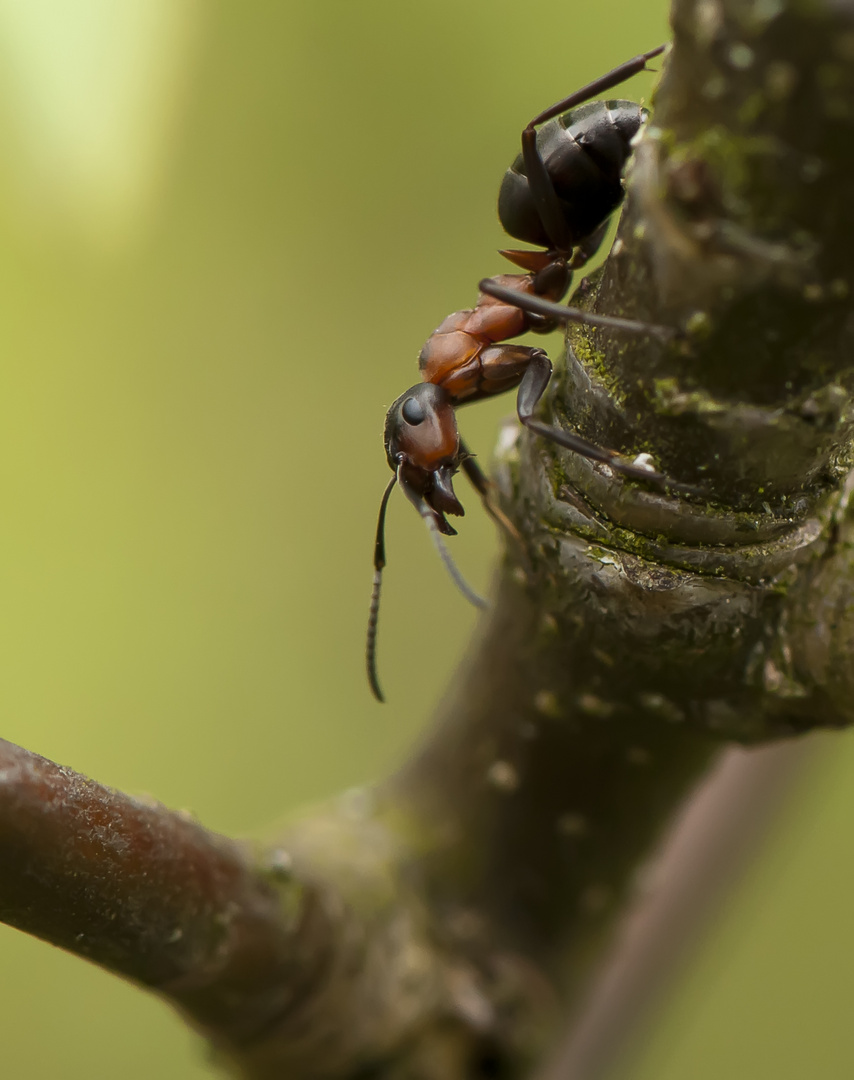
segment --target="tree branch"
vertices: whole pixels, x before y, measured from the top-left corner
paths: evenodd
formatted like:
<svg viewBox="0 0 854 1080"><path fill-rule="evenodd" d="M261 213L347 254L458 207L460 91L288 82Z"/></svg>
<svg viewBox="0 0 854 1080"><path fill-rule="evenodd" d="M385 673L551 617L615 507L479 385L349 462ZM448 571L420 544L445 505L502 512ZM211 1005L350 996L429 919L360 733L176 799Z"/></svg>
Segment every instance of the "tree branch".
<svg viewBox="0 0 854 1080"><path fill-rule="evenodd" d="M282 882L274 864L265 875L253 868L250 848L209 832L186 816L106 788L0 739L0 919L171 998L227 1040L240 1042L256 1037L283 1008L282 992L298 962L305 963L307 952L322 954L330 927L322 927L314 896L291 880Z"/></svg>
<svg viewBox="0 0 854 1080"><path fill-rule="evenodd" d="M606 693L613 710L636 708L640 694L658 695L697 729L748 742L851 722L848 492L843 483L851 462L852 249L850 243L854 68L844 51L852 32L851 8L833 4L771 5L734 0L710 6L679 0L674 9L676 44L657 98L654 121L636 150L629 201L614 255L583 297L592 308L687 328L689 340L666 348L656 341L581 327L572 329L565 376L553 406L558 419L569 415L582 436L629 451L650 450L665 473L705 487L709 501L691 506L622 485L596 465L522 440L520 458L506 463L505 480L535 537L542 589L551 574L552 611L566 618L576 692ZM816 617L817 587L823 590L838 625ZM618 687L607 654L616 642L621 661Z"/></svg>
<svg viewBox="0 0 854 1080"><path fill-rule="evenodd" d="M813 759L804 741L789 740L761 748L732 748L725 753L679 813L650 866L643 871L640 894L620 928L609 955L604 958L558 1049L536 1073L536 1080L596 1080L610 1075L615 1063L628 1055L644 1025L654 1017L662 998L694 949L700 929L714 914L739 873L754 858L780 808Z"/></svg>

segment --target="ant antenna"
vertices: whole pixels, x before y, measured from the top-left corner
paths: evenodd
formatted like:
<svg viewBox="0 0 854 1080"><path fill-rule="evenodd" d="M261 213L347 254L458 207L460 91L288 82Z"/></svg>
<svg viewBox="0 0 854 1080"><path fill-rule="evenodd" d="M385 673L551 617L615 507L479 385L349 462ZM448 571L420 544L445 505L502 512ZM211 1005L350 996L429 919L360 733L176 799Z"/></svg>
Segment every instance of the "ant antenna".
<svg viewBox="0 0 854 1080"><path fill-rule="evenodd" d="M380 702L386 701L378 681L377 666L377 638L382 572L386 564L384 531L387 505L396 482L419 512L426 525L439 555L446 569L457 588L474 606L483 609L488 606L486 601L470 587L457 567L441 536L434 512L427 502L408 485L401 475L400 465L396 474L391 478L382 496L378 518L374 554L374 571L366 639L366 666L369 685L376 699Z"/></svg>
<svg viewBox="0 0 854 1080"><path fill-rule="evenodd" d="M397 480L397 475L393 475L382 496L378 518L374 555L374 570L366 642L366 664L369 683L375 698L381 703L385 701L378 679L376 661L376 649L378 618L382 577L382 571L386 564L385 553L384 528L387 505L393 488Z"/></svg>

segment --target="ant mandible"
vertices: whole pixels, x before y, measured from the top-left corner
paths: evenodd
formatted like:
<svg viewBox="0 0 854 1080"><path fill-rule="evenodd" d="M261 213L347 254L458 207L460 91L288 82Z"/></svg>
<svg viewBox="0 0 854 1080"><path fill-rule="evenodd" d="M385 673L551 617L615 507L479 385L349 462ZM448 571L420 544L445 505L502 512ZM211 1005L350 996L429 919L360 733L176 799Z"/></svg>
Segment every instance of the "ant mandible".
<svg viewBox="0 0 854 1080"><path fill-rule="evenodd" d="M452 476L461 468L482 498L487 511L515 534L513 527L489 499L489 482L458 434L455 408L517 387L518 420L532 432L629 477L676 489L689 490L650 468L622 460L619 454L533 418L534 409L546 390L553 368L544 349L502 343L527 331L544 332L570 321L670 339L677 333L669 328L585 312L558 304L568 290L573 270L583 266L601 246L611 215L623 200L622 174L634 139L648 115L640 105L631 102L590 100L645 69L648 61L664 52L664 44L622 64L535 116L521 133L522 151L505 175L498 197L498 216L507 234L545 250L505 250L500 253L527 273L491 277L480 282L477 307L450 314L432 334L419 355L422 381L409 389L391 405L385 421L384 440L387 460L394 474L381 499L374 553L374 575L367 639L367 675L375 698L384 701L376 670L376 641L382 570L385 565L384 523L389 496L396 483L421 515L452 578L467 598L479 607L485 605L461 577L441 537L457 534L444 515L461 515L465 512L453 489Z"/></svg>

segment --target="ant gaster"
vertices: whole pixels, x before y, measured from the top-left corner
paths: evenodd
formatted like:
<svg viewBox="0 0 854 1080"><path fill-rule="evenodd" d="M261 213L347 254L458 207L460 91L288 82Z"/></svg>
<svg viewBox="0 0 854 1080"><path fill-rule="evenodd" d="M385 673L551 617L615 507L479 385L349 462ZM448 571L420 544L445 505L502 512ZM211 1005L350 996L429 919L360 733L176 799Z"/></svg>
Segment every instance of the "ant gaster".
<svg viewBox="0 0 854 1080"><path fill-rule="evenodd" d="M671 340L676 331L650 324L588 313L558 304L568 290L573 270L584 265L601 246L611 215L623 199L622 175L634 139L648 114L637 104L626 101L590 101L638 72L665 49L664 45L627 61L534 117L521 133L522 151L505 175L499 194L497 213L507 234L545 250L500 252L527 273L501 275L480 281L477 307L450 314L432 334L419 355L422 381L410 388L390 406L383 433L387 459L393 473L381 500L374 553L374 577L367 640L367 673L375 698L384 701L376 672L376 640L381 577L385 562L384 525L388 500L395 483L420 513L452 578L472 603L485 605L461 577L441 538L456 533L445 516L464 514L451 480L460 467L480 494L489 513L515 534L513 527L489 499L489 482L458 435L455 408L517 387L518 420L531 431L629 477L683 490L662 474L533 417L534 411L550 380L553 365L543 349L501 343L529 331L546 332L569 320Z"/></svg>

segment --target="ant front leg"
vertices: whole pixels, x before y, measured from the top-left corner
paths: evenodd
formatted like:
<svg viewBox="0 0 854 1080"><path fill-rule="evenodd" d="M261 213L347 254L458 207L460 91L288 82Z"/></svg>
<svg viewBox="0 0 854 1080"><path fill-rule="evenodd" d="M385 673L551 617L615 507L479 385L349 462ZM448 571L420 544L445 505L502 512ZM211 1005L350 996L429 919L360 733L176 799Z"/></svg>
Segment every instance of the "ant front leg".
<svg viewBox="0 0 854 1080"><path fill-rule="evenodd" d="M555 250L565 253L571 251L574 245L554 184L537 145L536 130L539 125L573 108L597 97L645 69L648 61L661 54L667 46L661 45L655 49L632 58L553 105L533 118L524 129L521 136L522 156L531 193L542 225Z"/></svg>
<svg viewBox="0 0 854 1080"><path fill-rule="evenodd" d="M545 392L553 371L551 360L542 349L532 350L529 363L518 389L517 404L517 413L522 424L534 433L552 442L589 459L607 464L610 468L630 478L650 483L678 492L689 494L699 494L698 489L671 480L665 475L654 470L620 460L621 456L617 451L606 449L564 430L542 422L533 418L533 411Z"/></svg>
<svg viewBox="0 0 854 1080"><path fill-rule="evenodd" d="M504 513L499 506L494 496L495 486L483 471L477 463L475 457L468 450L465 443L461 441L461 450L465 456L462 461L461 467L472 485L481 497L482 504L486 512L500 528L504 530L516 543L522 545L522 537L512 522Z"/></svg>
<svg viewBox="0 0 854 1080"><path fill-rule="evenodd" d="M544 394L553 373L552 361L542 349L533 350L527 369L519 386L517 398L517 412L520 422L534 433L582 456L605 464L631 478L662 483L667 483L667 478L662 474L645 468L620 461L617 451L606 449L562 429L544 423L533 418L534 409Z"/></svg>

